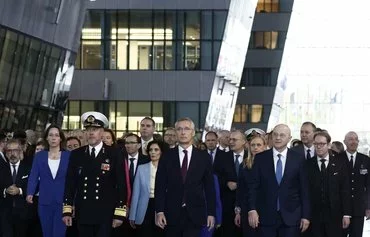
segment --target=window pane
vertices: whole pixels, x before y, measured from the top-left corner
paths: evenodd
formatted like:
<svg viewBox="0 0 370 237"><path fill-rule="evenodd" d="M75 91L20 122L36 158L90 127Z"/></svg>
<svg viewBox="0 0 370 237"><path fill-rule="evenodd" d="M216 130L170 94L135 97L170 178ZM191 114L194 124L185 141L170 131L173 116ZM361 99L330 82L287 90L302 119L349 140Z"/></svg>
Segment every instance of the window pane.
<svg viewBox="0 0 370 237"><path fill-rule="evenodd" d="M235 107L234 115L233 120L233 122L237 123L241 122L241 108L240 108L241 106L237 104Z"/></svg>
<svg viewBox="0 0 370 237"><path fill-rule="evenodd" d="M184 15L186 14L182 11L178 11L177 13L177 17L176 32L176 38L174 39L179 39L183 40L184 39L185 29L185 20Z"/></svg>
<svg viewBox="0 0 370 237"><path fill-rule="evenodd" d="M159 132L163 131L163 103L161 102L153 102L153 106L152 117L156 124L155 126L155 130Z"/></svg>
<svg viewBox="0 0 370 237"><path fill-rule="evenodd" d="M124 10L119 10L117 14L118 22L118 39L128 39L128 11Z"/></svg>
<svg viewBox="0 0 370 237"><path fill-rule="evenodd" d="M0 81L0 98L3 100L7 91L7 87L10 80L9 76L10 77L12 65L12 60L14 56L16 45L17 35L11 31L7 31L2 52L3 50L0 60L0 76L1 74Z"/></svg>
<svg viewBox="0 0 370 237"><path fill-rule="evenodd" d="M69 103L67 103L64 113L62 125L61 129L62 128L64 130L68 130L68 125L69 111L68 113L69 109Z"/></svg>
<svg viewBox="0 0 370 237"><path fill-rule="evenodd" d="M165 16L164 11L155 10L153 14L154 16L154 39L157 40L164 40L165 38L165 25L164 27L165 21Z"/></svg>
<svg viewBox="0 0 370 237"><path fill-rule="evenodd" d="M212 11L202 11L202 16L201 23L202 21L201 28L201 38L207 40L211 40L212 38Z"/></svg>
<svg viewBox="0 0 370 237"><path fill-rule="evenodd" d="M176 23L176 11L166 11L165 14L165 23L166 27L165 36L166 40L169 40L176 39L176 30L177 32Z"/></svg>
<svg viewBox="0 0 370 237"><path fill-rule="evenodd" d="M81 69L81 46L80 46L78 51L75 63L75 69Z"/></svg>
<svg viewBox="0 0 370 237"><path fill-rule="evenodd" d="M154 41L153 50L153 70L163 70L164 68L164 42L162 41Z"/></svg>
<svg viewBox="0 0 370 237"><path fill-rule="evenodd" d="M263 106L261 105L252 105L251 108L251 123L257 123L261 122L262 118Z"/></svg>
<svg viewBox="0 0 370 237"><path fill-rule="evenodd" d="M199 61L200 55L200 46L199 41L188 41L187 43L186 41L185 54L185 69L188 70L200 70L200 65Z"/></svg>
<svg viewBox="0 0 370 237"><path fill-rule="evenodd" d="M151 40L152 38L152 27L153 29L152 11L138 11L134 10L130 12L130 31L129 29L130 35L130 39L145 40Z"/></svg>
<svg viewBox="0 0 370 237"><path fill-rule="evenodd" d="M109 11L106 11L104 15L105 16L104 19L105 26L104 27L104 38L107 39L117 39L117 11L113 10Z"/></svg>
<svg viewBox="0 0 370 237"><path fill-rule="evenodd" d="M198 11L187 11L189 12L185 12L186 24L186 39L189 40L199 40L200 38L200 12Z"/></svg>
<svg viewBox="0 0 370 237"><path fill-rule="evenodd" d="M135 41L131 40L129 45L130 49L130 70L134 70L141 69L139 70L147 69L151 69L152 53L152 41Z"/></svg>
<svg viewBox="0 0 370 237"><path fill-rule="evenodd" d="M202 41L201 50L201 66L203 70L211 70L212 68L212 42L210 41Z"/></svg>
<svg viewBox="0 0 370 237"><path fill-rule="evenodd" d="M82 64L82 69L103 69L102 66L102 56L103 58L102 52L102 48L101 41L92 41L82 40L81 44L82 56L81 54L82 60L81 58Z"/></svg>
<svg viewBox="0 0 370 237"><path fill-rule="evenodd" d="M195 129L199 128L199 103L195 102L178 102L177 104L176 115L177 119L185 117L188 117L192 119L195 124Z"/></svg>
<svg viewBox="0 0 370 237"><path fill-rule="evenodd" d="M184 42L182 41L176 41L176 69L179 70L183 70L184 68Z"/></svg>
<svg viewBox="0 0 370 237"><path fill-rule="evenodd" d="M108 119L109 123L109 128L113 129L111 130L116 130L116 114L117 116L116 109L116 102L114 101L110 101L109 104L109 115Z"/></svg>
<svg viewBox="0 0 370 237"><path fill-rule="evenodd" d="M120 70L126 70L127 68L128 47L128 41L124 40L119 40L117 43L117 69Z"/></svg>
<svg viewBox="0 0 370 237"><path fill-rule="evenodd" d="M82 101L81 104L81 115L86 112L91 111L95 111L95 106L94 101Z"/></svg>
<svg viewBox="0 0 370 237"><path fill-rule="evenodd" d="M249 105L242 104L240 110L241 108L241 122L243 123L247 122L248 106Z"/></svg>
<svg viewBox="0 0 370 237"><path fill-rule="evenodd" d="M140 122L143 118L147 116L151 116L151 109L150 102L129 102L129 131L139 131L140 127Z"/></svg>
<svg viewBox="0 0 370 237"><path fill-rule="evenodd" d="M217 40L222 40L223 36L224 29L226 22L227 16L227 12L225 11L215 11L214 14L213 30L214 34L214 39Z"/></svg>
<svg viewBox="0 0 370 237"><path fill-rule="evenodd" d="M165 52L165 70L173 70L175 69L175 65L176 45L171 41L166 41Z"/></svg>
<svg viewBox="0 0 370 237"><path fill-rule="evenodd" d="M119 101L117 103L116 120L116 130L121 130L126 131L127 129L127 102L123 102Z"/></svg>
<svg viewBox="0 0 370 237"><path fill-rule="evenodd" d="M279 1L281 0L271 0L272 2L272 12L279 12Z"/></svg>
<svg viewBox="0 0 370 237"><path fill-rule="evenodd" d="M69 101L69 126L68 126L70 130L75 129L79 129L80 127L80 115L81 117L80 110L80 105L79 101Z"/></svg>
<svg viewBox="0 0 370 237"><path fill-rule="evenodd" d="M213 69L215 70L217 66L217 61L218 63L220 49L221 45L221 41L214 41L213 44Z"/></svg>
<svg viewBox="0 0 370 237"><path fill-rule="evenodd" d="M115 41L105 41L105 46L104 44L105 49L104 58L104 69L113 69L111 70L117 69L117 42Z"/></svg>
<svg viewBox="0 0 370 237"><path fill-rule="evenodd" d="M102 22L103 12L101 11L90 10L89 12L88 10L85 16L85 20L84 25L82 31L82 39L102 39L102 31L101 33L102 26Z"/></svg>

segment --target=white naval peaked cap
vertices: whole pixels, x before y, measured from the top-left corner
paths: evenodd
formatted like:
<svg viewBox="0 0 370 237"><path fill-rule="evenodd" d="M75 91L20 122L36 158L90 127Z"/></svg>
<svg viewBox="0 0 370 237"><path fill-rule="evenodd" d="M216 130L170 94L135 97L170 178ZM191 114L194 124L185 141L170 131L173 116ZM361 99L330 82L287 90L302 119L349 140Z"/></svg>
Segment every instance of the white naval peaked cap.
<svg viewBox="0 0 370 237"><path fill-rule="evenodd" d="M82 114L81 119L82 122L84 127L98 127L107 128L108 126L108 121L107 117L103 114L99 112L93 111L89 111Z"/></svg>

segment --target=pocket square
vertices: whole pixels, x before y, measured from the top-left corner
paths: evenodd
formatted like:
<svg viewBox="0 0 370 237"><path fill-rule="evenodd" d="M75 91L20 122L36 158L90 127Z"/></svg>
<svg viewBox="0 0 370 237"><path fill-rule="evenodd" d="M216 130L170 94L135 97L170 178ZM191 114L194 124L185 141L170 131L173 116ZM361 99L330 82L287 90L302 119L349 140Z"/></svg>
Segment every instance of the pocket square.
<svg viewBox="0 0 370 237"><path fill-rule="evenodd" d="M338 173L339 172L335 172L334 174L333 172L333 175L337 175Z"/></svg>
<svg viewBox="0 0 370 237"><path fill-rule="evenodd" d="M24 176L23 175L21 179L25 179L28 178L28 175Z"/></svg>

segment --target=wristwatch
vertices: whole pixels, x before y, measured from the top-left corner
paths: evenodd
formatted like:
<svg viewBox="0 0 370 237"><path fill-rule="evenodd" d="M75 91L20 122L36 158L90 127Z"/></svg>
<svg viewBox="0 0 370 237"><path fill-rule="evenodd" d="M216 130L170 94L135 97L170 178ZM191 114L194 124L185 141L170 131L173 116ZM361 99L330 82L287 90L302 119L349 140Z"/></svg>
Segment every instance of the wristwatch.
<svg viewBox="0 0 370 237"><path fill-rule="evenodd" d="M235 215L242 213L241 212L241 208L237 206L237 207L234 208Z"/></svg>

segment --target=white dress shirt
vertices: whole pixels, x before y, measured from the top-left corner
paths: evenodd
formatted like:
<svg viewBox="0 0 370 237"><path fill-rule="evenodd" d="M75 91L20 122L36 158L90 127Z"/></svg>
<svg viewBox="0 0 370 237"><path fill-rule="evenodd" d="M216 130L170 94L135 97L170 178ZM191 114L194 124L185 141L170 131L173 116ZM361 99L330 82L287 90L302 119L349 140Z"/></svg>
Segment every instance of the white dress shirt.
<svg viewBox="0 0 370 237"><path fill-rule="evenodd" d="M18 175L19 164L20 166L20 161L18 161L15 165L14 163L16 172ZM14 167L13 169L13 164L11 163L9 163L11 174L13 177ZM5 198L7 194L6 193L6 189L7 189L6 187L3 191L3 194L4 198ZM23 190L22 189L18 187L20 192L19 191L19 195L22 195L23 194Z"/></svg>
<svg viewBox="0 0 370 237"><path fill-rule="evenodd" d="M281 157L280 158L282 162L282 177L284 174L286 161L287 157L287 153L288 149L286 148L281 152L277 151L274 147L273 149L273 153L274 165L275 174L276 173L276 169L278 158L279 160L278 154L281 154Z"/></svg>
<svg viewBox="0 0 370 237"><path fill-rule="evenodd" d="M225 147L225 148L220 145L219 144L218 148L223 151L228 152L230 150L229 147Z"/></svg>
<svg viewBox="0 0 370 237"><path fill-rule="evenodd" d="M238 153L233 152L234 162L235 164L236 159L236 155L239 155L238 160L240 165L241 163L242 165L244 154L244 149L242 152Z"/></svg>
<svg viewBox="0 0 370 237"><path fill-rule="evenodd" d="M130 159L133 158L134 158L133 162L134 166L133 169L134 167L134 176L136 173L138 162L138 155L139 157L138 151L134 156L128 155L128 163L129 167L131 163Z"/></svg>
<svg viewBox="0 0 370 237"><path fill-rule="evenodd" d="M155 187L155 181L156 177L157 167L153 165L152 161L150 164L150 198L154 198L155 196L154 197Z"/></svg>
<svg viewBox="0 0 370 237"><path fill-rule="evenodd" d="M346 150L347 158L348 156L348 161L352 160L351 159L351 154L353 157L353 167L355 165L356 155L357 155L357 151L352 154L350 153Z"/></svg>
<svg viewBox="0 0 370 237"><path fill-rule="evenodd" d="M49 159L48 158L48 163L50 170L52 174L53 179L55 179L55 178L57 174L58 169L60 164L60 159L55 160Z"/></svg>
<svg viewBox="0 0 370 237"><path fill-rule="evenodd" d="M146 151L146 147L148 144L150 142L154 140L153 136L152 138L147 141L143 141L145 140L141 139L141 147L143 154L147 154Z"/></svg>
<svg viewBox="0 0 370 237"><path fill-rule="evenodd" d="M328 155L322 158L321 157L317 157L317 162L320 170L321 172L321 162L322 164L321 159L325 159L325 163L324 161L326 169L328 167L329 159L329 154L326 154Z"/></svg>
<svg viewBox="0 0 370 237"><path fill-rule="evenodd" d="M182 163L185 156L185 153L182 151L186 150L180 146L178 146L179 151L180 163L180 168L182 165ZM189 166L191 158L193 146L192 145L190 146L186 149L187 151L188 158L188 162L187 169L189 169Z"/></svg>
<svg viewBox="0 0 370 237"><path fill-rule="evenodd" d="M94 147L95 149L95 157L97 157L99 153L103 146L103 142L101 141L98 145ZM93 147L89 145L89 154L91 154L92 150Z"/></svg>
<svg viewBox="0 0 370 237"><path fill-rule="evenodd" d="M310 148L304 145L303 144L304 149L304 153L306 160L307 158L307 151L309 148L310 152L311 158L314 157L315 153L314 146L311 146Z"/></svg>

